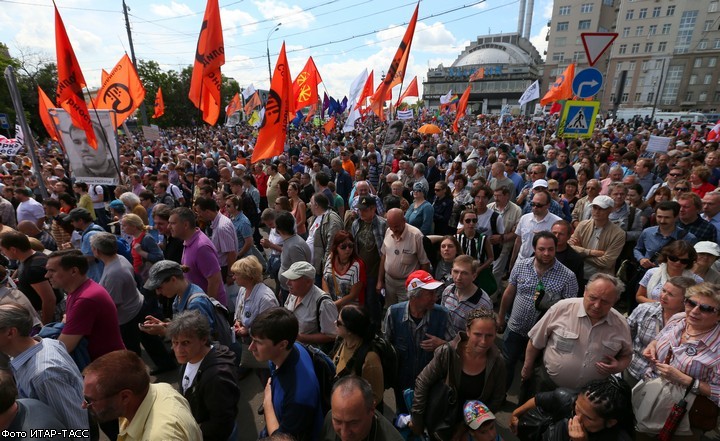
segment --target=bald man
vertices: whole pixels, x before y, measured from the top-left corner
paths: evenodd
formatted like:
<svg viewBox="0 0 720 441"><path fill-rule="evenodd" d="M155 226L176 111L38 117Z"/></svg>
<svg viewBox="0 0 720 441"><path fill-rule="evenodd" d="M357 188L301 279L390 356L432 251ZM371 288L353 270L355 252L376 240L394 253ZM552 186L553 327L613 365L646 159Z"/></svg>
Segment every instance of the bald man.
<svg viewBox="0 0 720 441"><path fill-rule="evenodd" d="M39 229L35 223L26 220L20 222L17 226L18 231L28 236L28 237L37 239L43 245L46 250L52 251L56 251L58 248L56 241L47 231Z"/></svg>
<svg viewBox="0 0 720 441"><path fill-rule="evenodd" d="M388 226L380 252L381 256L376 290L380 292L384 287L385 291L385 307L407 300L407 292L405 286L405 282L410 273L418 269L429 270L430 263L423 245L423 234L419 229L406 223L402 210L394 207L387 212L387 222Z"/></svg>

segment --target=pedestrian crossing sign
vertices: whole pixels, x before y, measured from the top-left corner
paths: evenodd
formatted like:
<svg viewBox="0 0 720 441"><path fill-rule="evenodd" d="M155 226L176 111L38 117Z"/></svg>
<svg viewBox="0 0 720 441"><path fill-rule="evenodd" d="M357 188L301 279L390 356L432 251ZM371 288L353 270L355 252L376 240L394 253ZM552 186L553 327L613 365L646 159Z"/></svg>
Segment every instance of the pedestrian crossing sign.
<svg viewBox="0 0 720 441"><path fill-rule="evenodd" d="M558 125L558 137L573 138L577 138L590 137L594 129L596 118L599 111L599 101L575 101L569 100L565 102L561 118Z"/></svg>

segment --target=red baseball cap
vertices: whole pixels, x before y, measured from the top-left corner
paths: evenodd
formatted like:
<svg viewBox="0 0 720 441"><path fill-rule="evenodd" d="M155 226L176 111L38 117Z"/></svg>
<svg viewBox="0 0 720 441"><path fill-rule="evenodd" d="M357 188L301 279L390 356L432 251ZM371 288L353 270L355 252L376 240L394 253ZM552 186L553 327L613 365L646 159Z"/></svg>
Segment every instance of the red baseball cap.
<svg viewBox="0 0 720 441"><path fill-rule="evenodd" d="M407 290L423 289L432 290L436 289L442 286L442 282L436 280L427 272L423 270L416 270L407 277L405 285Z"/></svg>

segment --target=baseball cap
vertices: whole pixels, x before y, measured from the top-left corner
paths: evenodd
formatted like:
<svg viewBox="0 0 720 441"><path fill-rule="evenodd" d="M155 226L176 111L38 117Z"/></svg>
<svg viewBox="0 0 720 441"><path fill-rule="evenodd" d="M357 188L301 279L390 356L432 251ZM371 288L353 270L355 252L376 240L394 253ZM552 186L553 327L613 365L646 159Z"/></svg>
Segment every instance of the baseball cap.
<svg viewBox="0 0 720 441"><path fill-rule="evenodd" d="M81 208L75 208L69 211L62 219L65 222L71 222L77 220L84 220L88 222L92 222L92 217L88 210Z"/></svg>
<svg viewBox="0 0 720 441"><path fill-rule="evenodd" d="M422 289L432 290L436 289L442 285L442 282L436 280L427 272L423 270L416 270L407 277L405 285L407 290Z"/></svg>
<svg viewBox="0 0 720 441"><path fill-rule="evenodd" d="M282 273L282 276L290 280L296 280L303 277L314 279L316 272L315 267L311 264L304 261L300 261L292 264L289 269Z"/></svg>
<svg viewBox="0 0 720 441"><path fill-rule="evenodd" d="M593 205L598 207L604 209L610 208L614 206L614 200L610 197L605 195L601 195L594 198L590 205L593 206Z"/></svg>
<svg viewBox="0 0 720 441"><path fill-rule="evenodd" d="M702 241L696 243L694 247L697 253L705 253L713 255L720 258L720 246L714 242L708 241Z"/></svg>
<svg viewBox="0 0 720 441"><path fill-rule="evenodd" d="M472 430L476 430L482 426L486 421L494 421L496 418L486 405L480 401L476 400L469 400L471 401L466 401L463 407L463 414L466 425Z"/></svg>
<svg viewBox="0 0 720 441"><path fill-rule="evenodd" d="M109 208L119 210L124 210L125 208L125 206L123 202L117 199L115 199L108 204Z"/></svg>
<svg viewBox="0 0 720 441"><path fill-rule="evenodd" d="M357 208L361 210L365 209L369 207L374 207L376 206L376 202L374 198L370 196L364 196L359 199L358 203Z"/></svg>
<svg viewBox="0 0 720 441"><path fill-rule="evenodd" d="M544 179L537 179L533 184L532 189L537 189L535 188L542 187L547 188L548 186L548 182Z"/></svg>
<svg viewBox="0 0 720 441"><path fill-rule="evenodd" d="M155 290L171 276L183 277L183 269L179 263L169 260L163 260L154 264L150 269L148 278L144 285L144 288L151 291Z"/></svg>

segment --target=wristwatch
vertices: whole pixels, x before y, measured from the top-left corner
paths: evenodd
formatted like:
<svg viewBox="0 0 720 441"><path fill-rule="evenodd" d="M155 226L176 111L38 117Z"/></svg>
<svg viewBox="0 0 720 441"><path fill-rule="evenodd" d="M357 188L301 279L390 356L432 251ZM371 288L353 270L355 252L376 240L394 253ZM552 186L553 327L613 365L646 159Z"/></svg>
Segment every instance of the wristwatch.
<svg viewBox="0 0 720 441"><path fill-rule="evenodd" d="M700 394L700 380L698 379L693 379L693 381L691 391L693 394L698 395Z"/></svg>

